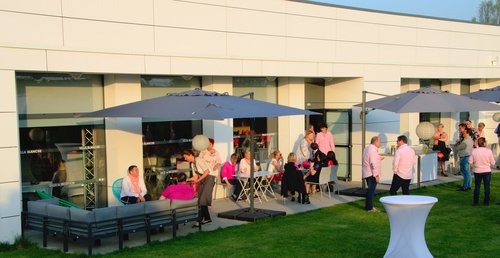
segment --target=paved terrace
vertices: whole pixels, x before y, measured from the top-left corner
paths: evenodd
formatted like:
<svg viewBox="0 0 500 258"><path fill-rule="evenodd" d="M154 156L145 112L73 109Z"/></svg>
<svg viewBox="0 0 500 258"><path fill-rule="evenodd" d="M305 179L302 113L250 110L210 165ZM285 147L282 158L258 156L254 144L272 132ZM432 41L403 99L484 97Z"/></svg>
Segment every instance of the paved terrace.
<svg viewBox="0 0 500 258"><path fill-rule="evenodd" d="M355 201L365 198L342 195L332 195L332 199L326 196L320 197L320 192L310 197L311 204L306 205L296 203L289 200L284 201L280 196L276 195L277 199L270 199L261 203L256 198L255 207L260 208L285 211L288 215L317 209ZM212 231L220 228L224 228L237 225L246 224L247 222L218 218L217 213L232 210L244 207L248 207L248 202L244 201L240 201L236 203L228 199L219 199L214 201L210 210L213 222L209 225L204 225L202 231ZM107 238L102 240L100 246L95 246L93 250L93 254L103 254L112 252L118 250L118 238ZM124 241L124 247L131 247L140 246L146 244L146 237L144 232L134 233L129 235L129 240ZM70 240L69 247L69 253L83 254L87 254L87 246L84 240L75 242ZM461 180L461 176L450 175L449 177L445 177L439 176L437 180L423 183L420 186L427 186L451 182ZM42 233L29 230L25 232L25 237L42 247ZM62 250L62 238L49 236L47 249ZM172 233L170 229L166 229L164 233L158 233L151 236L151 241L164 241L172 238ZM179 225L178 236L184 236L198 231L191 227L192 223L184 225ZM342 189L346 189L360 186L360 182L347 182L339 181L339 187L342 194ZM390 185L379 184L376 189L389 190ZM410 189L415 189L417 184L413 184Z"/></svg>

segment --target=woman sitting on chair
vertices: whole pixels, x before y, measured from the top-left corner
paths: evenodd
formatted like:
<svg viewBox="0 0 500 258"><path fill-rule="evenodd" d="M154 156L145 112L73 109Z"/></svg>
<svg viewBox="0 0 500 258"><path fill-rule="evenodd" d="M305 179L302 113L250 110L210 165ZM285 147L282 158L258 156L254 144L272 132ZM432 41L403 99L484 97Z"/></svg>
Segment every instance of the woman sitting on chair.
<svg viewBox="0 0 500 258"><path fill-rule="evenodd" d="M290 192L292 197L291 196L291 201L295 201L295 194L296 190L299 193L297 201L299 203L306 204L310 204L309 199L306 192L304 180L301 171L299 171L296 165L297 159L297 155L293 152L288 155L288 163L285 164L285 171L283 175L281 189L281 193L284 198L288 197L288 192Z"/></svg>
<svg viewBox="0 0 500 258"><path fill-rule="evenodd" d="M151 195L147 194L147 190L143 179L139 175L139 170L137 166L131 165L128 169L128 175L123 178L122 184L122 188L120 196L121 200L128 204L132 204L140 202L151 201Z"/></svg>
<svg viewBox="0 0 500 258"><path fill-rule="evenodd" d="M176 176L177 184L172 184L167 187L162 193L162 194L159 199L160 200L166 199L170 199L170 201L175 200L190 200L194 198L195 196L195 192L193 187L187 184L186 183L187 178L186 174L182 173L180 173Z"/></svg>

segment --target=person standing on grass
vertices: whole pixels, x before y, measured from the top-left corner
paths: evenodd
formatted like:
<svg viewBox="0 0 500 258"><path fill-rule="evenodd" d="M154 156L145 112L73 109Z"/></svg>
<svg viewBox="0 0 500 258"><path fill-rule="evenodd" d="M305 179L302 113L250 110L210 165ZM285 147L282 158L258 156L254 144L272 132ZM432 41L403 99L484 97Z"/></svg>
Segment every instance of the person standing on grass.
<svg viewBox="0 0 500 258"><path fill-rule="evenodd" d="M472 152L473 146L474 148L474 143L471 137L471 133L472 133L470 129L465 129L462 133L463 137L463 141L462 141L456 145L456 149L460 158L460 171L464 178L463 185L459 187L458 191L466 191L471 189L471 179L469 162L469 158Z"/></svg>
<svg viewBox="0 0 500 258"><path fill-rule="evenodd" d="M491 165L492 167L495 163L495 160L493 156L492 151L486 147L486 141L484 137L480 137L478 140L478 148L475 148L470 155L469 164L474 164L474 171L475 185L473 199L473 205L478 205L481 183L484 180L484 203L487 207L489 205L490 197Z"/></svg>
<svg viewBox="0 0 500 258"><path fill-rule="evenodd" d="M322 123L319 126L321 131L316 135L316 141L315 141L318 145L321 152L325 154L329 152L330 151L334 151L335 153L335 146L333 137L332 133L328 131L328 128L326 124Z"/></svg>
<svg viewBox="0 0 500 258"><path fill-rule="evenodd" d="M396 195L400 187L402 188L403 195L409 195L409 188L410 182L413 176L413 167L416 163L416 155L414 150L407 145L408 141L406 135L401 135L397 137L397 144L398 148L395 153L393 164L393 171L394 173L390 189L390 195Z"/></svg>
<svg viewBox="0 0 500 258"><path fill-rule="evenodd" d="M367 191L367 195L365 201L365 209L370 212L379 212L373 205L373 200L377 184L380 180L381 170L381 161L384 158L378 154L378 149L381 143L380 138L381 137L375 136L371 138L371 144L364 149L362 159L362 175L366 182L368 187Z"/></svg>

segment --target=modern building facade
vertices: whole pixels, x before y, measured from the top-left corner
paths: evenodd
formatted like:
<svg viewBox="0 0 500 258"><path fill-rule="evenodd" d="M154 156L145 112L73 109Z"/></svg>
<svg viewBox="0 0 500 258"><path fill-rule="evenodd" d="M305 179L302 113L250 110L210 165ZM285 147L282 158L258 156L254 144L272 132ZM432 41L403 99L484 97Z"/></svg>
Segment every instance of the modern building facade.
<svg viewBox="0 0 500 258"><path fill-rule="evenodd" d="M129 165L136 164L144 171L152 193L162 186L158 171L175 163L181 150L190 147L189 139L201 133L214 138L218 149L224 159L245 145L249 121L244 119L217 121L165 121L160 119L120 118L95 119L74 117L74 113L81 113L195 88L199 88L238 95L255 92L255 99L322 112L324 116L267 118L257 120L259 158L264 159L274 149L286 154L295 150L309 123L326 122L335 136L341 176L361 181L361 139L360 110L352 106L361 102L362 90L390 95L422 87L431 87L461 94L495 86L500 83L500 27L457 21L370 11L291 0L120 0L93 1L73 0L19 0L0 2L0 102L0 161L4 169L0 176L0 241L12 242L20 234L23 203L33 197L33 191L44 189L88 208L117 204L110 187L116 179L124 176ZM393 144L398 134L408 134L412 144L420 143L414 129L420 121L442 122L455 140L457 123L465 118L486 124L487 138L493 141L496 124L491 118L491 112L399 114L374 110L367 117L367 138L380 133L385 145ZM48 187L53 180L65 183L56 187ZM379 96L367 95L371 100Z"/></svg>

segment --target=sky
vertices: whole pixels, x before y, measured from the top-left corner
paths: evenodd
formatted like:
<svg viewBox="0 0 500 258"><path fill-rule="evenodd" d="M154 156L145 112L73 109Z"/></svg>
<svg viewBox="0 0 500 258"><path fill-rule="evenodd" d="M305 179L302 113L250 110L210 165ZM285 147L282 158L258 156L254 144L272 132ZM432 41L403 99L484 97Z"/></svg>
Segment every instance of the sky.
<svg viewBox="0 0 500 258"><path fill-rule="evenodd" d="M478 7L482 0L311 0L311 1L363 8L370 9L394 12L421 15L430 16L434 17L464 20L470 21L472 17L477 16Z"/></svg>

